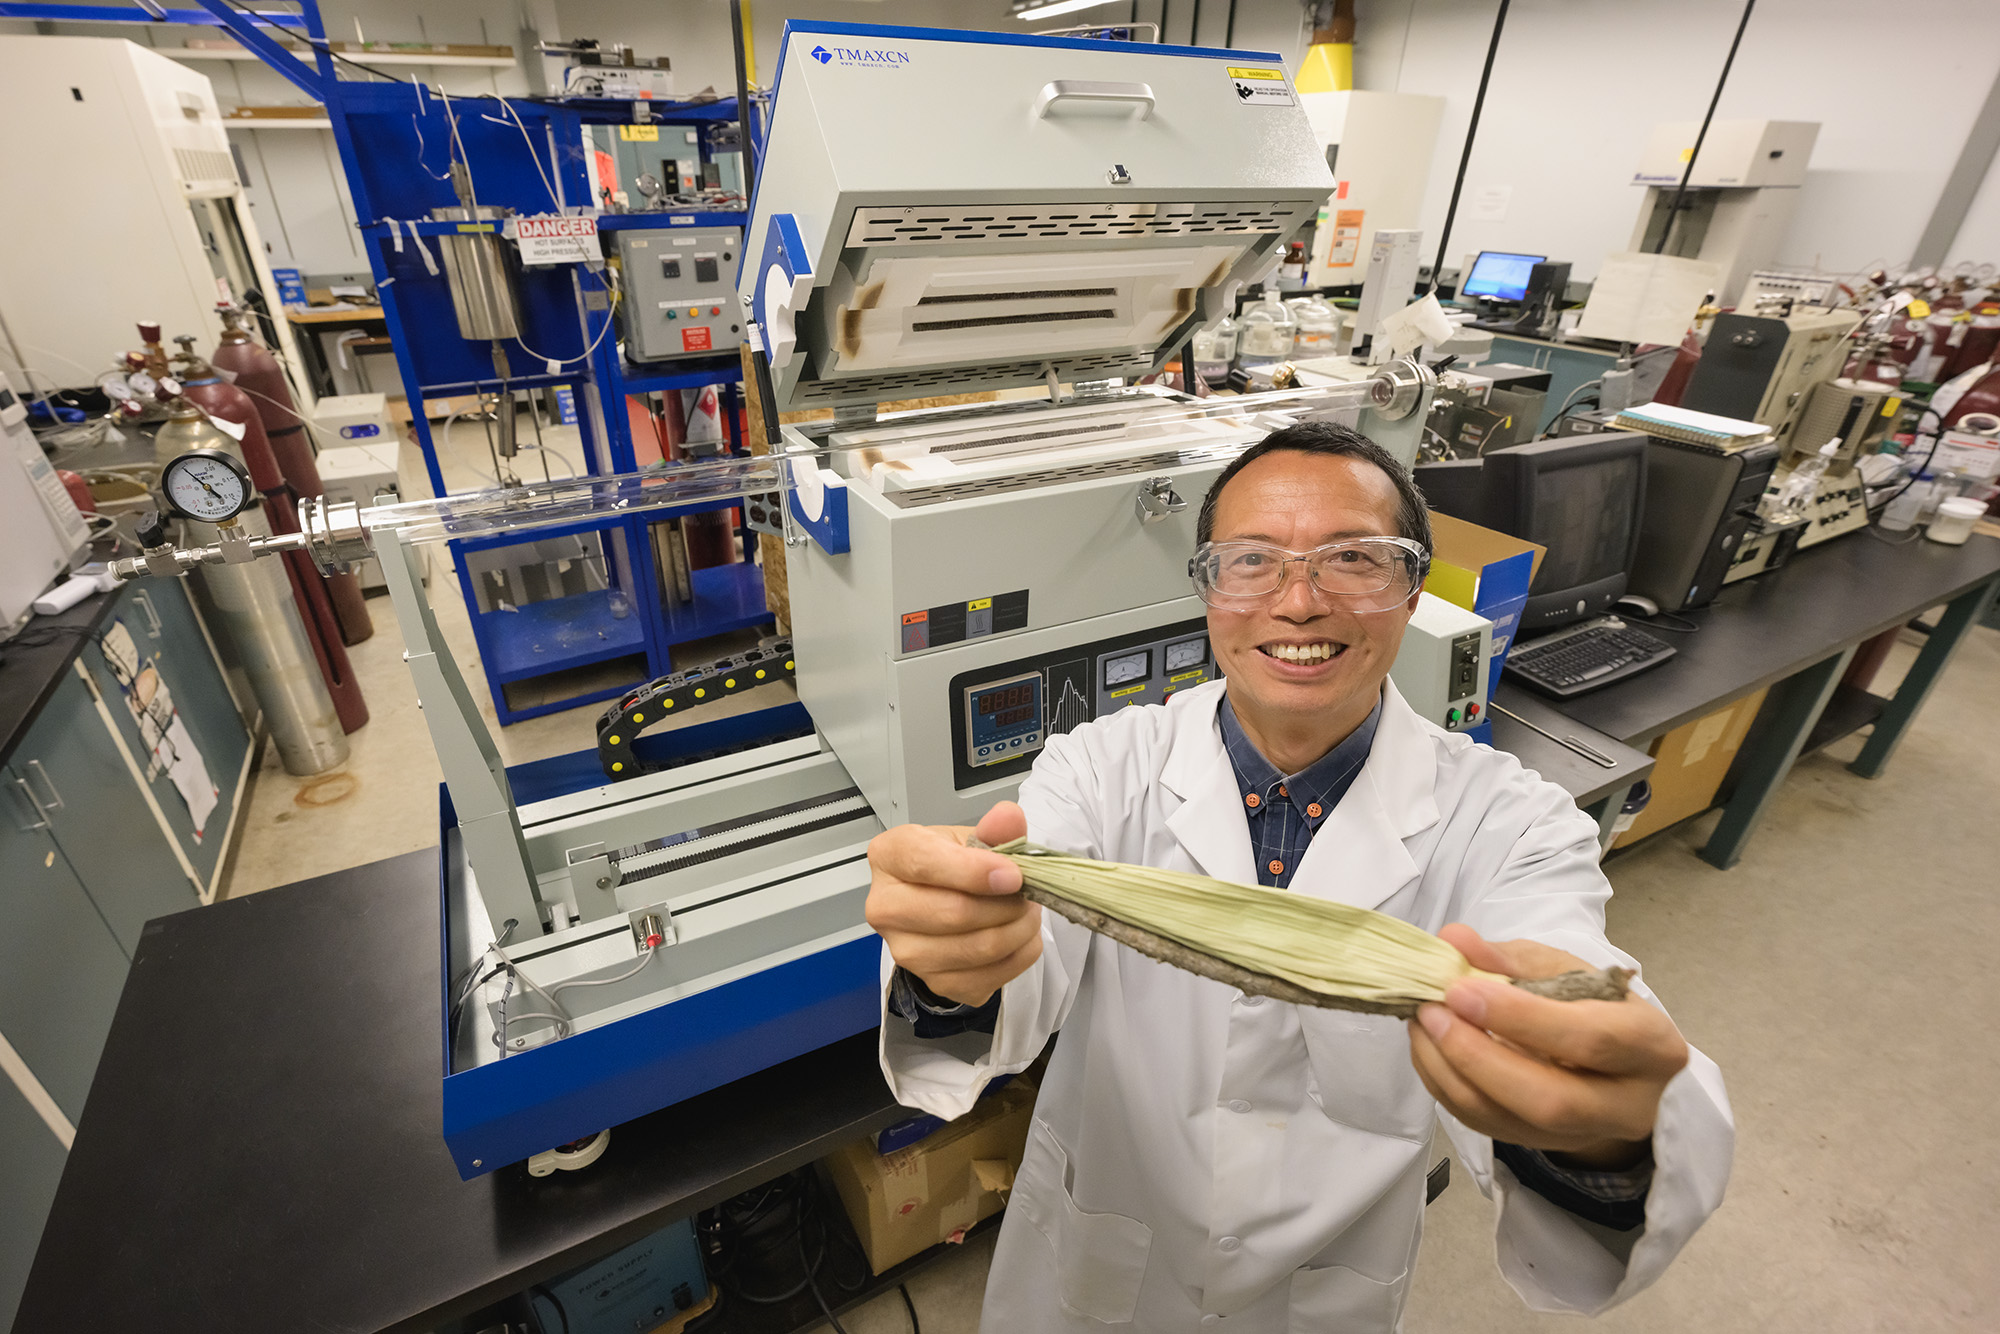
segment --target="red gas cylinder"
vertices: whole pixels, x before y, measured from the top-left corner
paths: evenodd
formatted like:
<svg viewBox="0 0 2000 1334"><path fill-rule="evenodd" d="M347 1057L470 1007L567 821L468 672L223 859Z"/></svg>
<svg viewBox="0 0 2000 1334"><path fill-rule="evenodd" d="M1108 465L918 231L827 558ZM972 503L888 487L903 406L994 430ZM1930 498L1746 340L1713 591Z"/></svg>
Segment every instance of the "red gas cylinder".
<svg viewBox="0 0 2000 1334"><path fill-rule="evenodd" d="M1677 406L1702 352L1702 343L1691 330L1684 337L1669 368L1653 396L1653 401L1661 404Z"/></svg>
<svg viewBox="0 0 2000 1334"><path fill-rule="evenodd" d="M96 512L95 502L86 482L79 474L68 470L58 469L56 474L81 514L88 515Z"/></svg>
<svg viewBox="0 0 2000 1334"><path fill-rule="evenodd" d="M220 343L210 359L215 366L234 375L234 385L253 399L281 471L296 500L318 498L324 491L303 420L296 411L288 383L279 362L243 328L241 311L225 306L220 311L226 327ZM365 641L373 632L372 621L356 576L350 573L323 576L336 612L343 640L350 645Z"/></svg>
<svg viewBox="0 0 2000 1334"><path fill-rule="evenodd" d="M218 376L214 367L192 351L193 336L176 337L184 350L173 359L180 365L182 396L214 421L242 427L241 449L253 482L265 498L264 513L274 535L298 532L297 504L279 467L255 402L240 388ZM369 712L342 642L341 626L328 585L304 552L294 551L282 555L307 637L345 733L352 733L368 722Z"/></svg>
<svg viewBox="0 0 2000 1334"><path fill-rule="evenodd" d="M1959 340L1939 375L1940 382L1947 382L1990 361L2000 344L2000 303L1983 301L1976 306L1970 319L1960 324L1956 331Z"/></svg>
<svg viewBox="0 0 2000 1334"><path fill-rule="evenodd" d="M2000 364L1989 363L1968 371L1940 386L1932 399L1932 406L1940 415L1940 429L1950 429L1968 415L1975 413L2000 415Z"/></svg>

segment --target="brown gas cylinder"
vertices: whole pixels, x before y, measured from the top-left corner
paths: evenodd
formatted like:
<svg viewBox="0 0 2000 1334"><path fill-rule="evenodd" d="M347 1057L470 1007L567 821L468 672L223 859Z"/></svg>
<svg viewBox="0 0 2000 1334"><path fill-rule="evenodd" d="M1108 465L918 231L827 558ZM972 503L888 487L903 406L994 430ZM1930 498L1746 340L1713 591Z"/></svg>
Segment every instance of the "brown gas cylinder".
<svg viewBox="0 0 2000 1334"><path fill-rule="evenodd" d="M234 374L234 386L248 394L256 407L282 473L296 499L318 498L324 491L302 417L297 414L283 370L277 360L244 329L241 312L231 307L220 308L226 331L210 360L215 367ZM344 642L353 646L373 635L372 621L357 577L351 573L325 576Z"/></svg>
<svg viewBox="0 0 2000 1334"><path fill-rule="evenodd" d="M211 364L192 351L192 336L176 337L183 350L173 360L179 364L183 398L214 420L244 427L239 446L254 483L264 497L263 515L274 535L298 532L297 504L276 461L255 403L243 390L221 378ZM344 731L351 734L368 721L369 712L342 642L341 628L327 584L304 552L292 551L282 557L308 640Z"/></svg>

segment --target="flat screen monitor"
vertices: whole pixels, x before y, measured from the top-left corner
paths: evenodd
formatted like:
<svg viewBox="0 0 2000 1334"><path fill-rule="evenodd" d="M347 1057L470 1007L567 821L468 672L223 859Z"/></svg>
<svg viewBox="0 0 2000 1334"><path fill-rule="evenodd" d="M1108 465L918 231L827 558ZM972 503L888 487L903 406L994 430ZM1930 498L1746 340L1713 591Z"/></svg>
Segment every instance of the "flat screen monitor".
<svg viewBox="0 0 2000 1334"><path fill-rule="evenodd" d="M1460 295L1518 302L1525 300L1530 274L1534 265L1545 260L1547 256L1485 251L1481 251L1460 286Z"/></svg>
<svg viewBox="0 0 2000 1334"><path fill-rule="evenodd" d="M1535 442L1484 456L1482 472L1482 508L1488 526L1543 546L1547 551L1532 585L1520 627L1522 637L1604 613L1625 591L1628 574L1635 559L1645 498L1648 440L1641 433L1601 433Z"/></svg>

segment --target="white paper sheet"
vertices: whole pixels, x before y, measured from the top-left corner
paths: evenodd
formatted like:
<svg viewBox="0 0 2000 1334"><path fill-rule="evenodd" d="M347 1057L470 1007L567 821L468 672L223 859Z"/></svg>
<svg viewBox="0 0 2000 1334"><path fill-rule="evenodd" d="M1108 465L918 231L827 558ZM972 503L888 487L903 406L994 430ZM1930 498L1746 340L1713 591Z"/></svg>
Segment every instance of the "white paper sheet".
<svg viewBox="0 0 2000 1334"><path fill-rule="evenodd" d="M102 638L101 646L108 664L119 681L126 704L136 722L148 755L146 778L150 781L164 771L189 808L197 844L202 840L208 818L219 804L219 791L209 775L205 762L173 703L172 695L152 659L143 657L123 620L116 620Z"/></svg>
<svg viewBox="0 0 2000 1334"><path fill-rule="evenodd" d="M1579 336L1609 341L1674 345L1680 343L1705 297L1716 290L1723 272L1718 264L1678 257L1624 252L1607 255L1593 284L1591 294L1575 333Z"/></svg>

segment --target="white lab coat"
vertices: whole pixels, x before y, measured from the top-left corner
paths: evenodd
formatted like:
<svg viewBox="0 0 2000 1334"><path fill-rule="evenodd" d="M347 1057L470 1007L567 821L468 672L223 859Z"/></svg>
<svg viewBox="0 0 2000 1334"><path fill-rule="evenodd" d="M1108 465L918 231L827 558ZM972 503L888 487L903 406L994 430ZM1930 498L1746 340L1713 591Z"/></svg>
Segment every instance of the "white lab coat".
<svg viewBox="0 0 2000 1334"><path fill-rule="evenodd" d="M1045 911L1042 960L1005 987L995 1034L920 1041L907 1021L885 1014L881 1063L899 1102L948 1118L964 1115L991 1076L1023 1069L1061 1029L994 1258L981 1325L986 1334L1052 1334L1121 1325L1157 1332L1392 1332L1399 1324L1422 1229L1427 1146L1437 1108L1412 1068L1403 1021L1269 1001L1165 965ZM1635 963L1605 940L1596 828L1563 791L1495 751L1421 721L1389 684L1371 753L1356 782L1315 837L1289 888L1391 913L1432 931L1462 920L1490 939L1534 938L1600 965ZM1247 824L1216 718L1222 682L1179 693L1168 706L1132 707L1051 741L1020 792L1032 840L1079 854L1256 883ZM1491 1141L1445 1116L1446 1127L1479 1188L1496 1200L1497 1259L1504 1276L1532 1308L1596 1313L1650 1285L1721 1199L1732 1159L1733 1125L1718 1067L1698 1051L1664 1093L1654 1135L1655 1172L1643 1228L1622 1235L1581 1220L1522 1187L1492 1156Z"/></svg>

